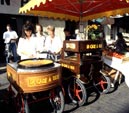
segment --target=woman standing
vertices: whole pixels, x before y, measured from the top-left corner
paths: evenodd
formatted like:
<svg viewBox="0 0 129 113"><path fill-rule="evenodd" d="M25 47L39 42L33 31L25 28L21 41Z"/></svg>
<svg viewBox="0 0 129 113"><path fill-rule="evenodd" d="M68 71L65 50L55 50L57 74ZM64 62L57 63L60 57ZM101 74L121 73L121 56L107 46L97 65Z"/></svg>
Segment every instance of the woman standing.
<svg viewBox="0 0 129 113"><path fill-rule="evenodd" d="M32 33L33 29L33 25L29 23L30 24L26 24L23 26L22 37L20 37L18 44L17 52L18 54L21 58L22 59L36 58L36 39Z"/></svg>
<svg viewBox="0 0 129 113"><path fill-rule="evenodd" d="M46 36L45 46L47 49L49 51L54 54L60 54L61 50L62 50L63 44L60 37L56 36L55 33L55 27L49 25L47 28L48 36L47 38Z"/></svg>
<svg viewBox="0 0 129 113"><path fill-rule="evenodd" d="M41 52L45 51L45 36L43 34L43 29L42 25L38 24L36 24L36 35L35 33L36 37L36 39L37 43L36 41L37 45L37 52L41 53Z"/></svg>
<svg viewBox="0 0 129 113"><path fill-rule="evenodd" d="M62 51L63 44L60 37L56 36L55 33L55 27L49 25L47 28L48 36L47 38L46 36L45 46L46 50L51 53L53 54L53 58L52 59L56 61L59 59L60 59L61 49Z"/></svg>

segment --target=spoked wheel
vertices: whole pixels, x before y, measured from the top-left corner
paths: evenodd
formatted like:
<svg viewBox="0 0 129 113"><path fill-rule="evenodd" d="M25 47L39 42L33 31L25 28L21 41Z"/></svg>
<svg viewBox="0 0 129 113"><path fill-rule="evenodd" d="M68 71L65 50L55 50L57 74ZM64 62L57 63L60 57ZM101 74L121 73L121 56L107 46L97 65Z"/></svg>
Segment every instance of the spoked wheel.
<svg viewBox="0 0 129 113"><path fill-rule="evenodd" d="M27 100L23 98L24 97L20 94L16 94L18 95L13 99L15 99L14 102L16 108L16 112L19 113L29 113L29 109Z"/></svg>
<svg viewBox="0 0 129 113"><path fill-rule="evenodd" d="M111 83L110 78L100 73L97 75L96 75L93 81L93 84L100 93L108 93L108 92L110 88Z"/></svg>
<svg viewBox="0 0 129 113"><path fill-rule="evenodd" d="M73 103L78 104L80 106L84 105L87 99L87 94L85 86L83 85L79 79L75 78L73 78L68 85L68 94Z"/></svg>
<svg viewBox="0 0 129 113"><path fill-rule="evenodd" d="M52 106L54 109L55 113L62 113L64 109L64 103L65 105L63 92L61 88L62 87L58 87L50 91L50 101L52 105Z"/></svg>

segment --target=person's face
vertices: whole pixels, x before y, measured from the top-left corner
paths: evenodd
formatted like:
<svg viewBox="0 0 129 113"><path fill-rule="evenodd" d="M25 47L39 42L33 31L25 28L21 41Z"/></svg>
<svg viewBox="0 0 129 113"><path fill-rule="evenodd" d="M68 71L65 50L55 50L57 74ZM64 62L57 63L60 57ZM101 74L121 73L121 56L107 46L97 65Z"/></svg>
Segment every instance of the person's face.
<svg viewBox="0 0 129 113"><path fill-rule="evenodd" d="M41 32L41 27L37 25L36 28L36 32Z"/></svg>
<svg viewBox="0 0 129 113"><path fill-rule="evenodd" d="M48 30L48 35L53 36L54 32L52 30Z"/></svg>
<svg viewBox="0 0 129 113"><path fill-rule="evenodd" d="M69 34L69 32L68 31L64 31L65 35L68 36Z"/></svg>
<svg viewBox="0 0 129 113"><path fill-rule="evenodd" d="M8 26L6 27L9 32L11 29L11 28L12 27Z"/></svg>
<svg viewBox="0 0 129 113"><path fill-rule="evenodd" d="M25 30L25 33L27 37L31 37L32 33L32 31L30 30Z"/></svg>

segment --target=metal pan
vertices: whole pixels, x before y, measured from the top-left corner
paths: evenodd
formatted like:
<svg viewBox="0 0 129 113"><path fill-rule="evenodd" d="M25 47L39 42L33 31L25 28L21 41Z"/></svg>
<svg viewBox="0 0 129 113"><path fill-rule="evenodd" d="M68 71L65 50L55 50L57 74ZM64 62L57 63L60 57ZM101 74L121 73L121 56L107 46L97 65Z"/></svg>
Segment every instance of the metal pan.
<svg viewBox="0 0 129 113"><path fill-rule="evenodd" d="M37 59L35 58L31 59L26 59L18 61L18 68L27 69L29 69L34 68L32 69L37 68L44 67L53 66L54 65L54 61L50 59L40 58Z"/></svg>

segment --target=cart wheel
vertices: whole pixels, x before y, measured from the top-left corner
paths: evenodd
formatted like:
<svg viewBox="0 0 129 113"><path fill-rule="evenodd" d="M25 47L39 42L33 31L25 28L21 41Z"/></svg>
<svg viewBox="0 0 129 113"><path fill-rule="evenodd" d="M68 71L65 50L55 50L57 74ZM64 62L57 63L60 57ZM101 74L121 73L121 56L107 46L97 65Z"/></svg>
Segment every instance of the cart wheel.
<svg viewBox="0 0 129 113"><path fill-rule="evenodd" d="M95 77L93 81L93 84L95 87L99 92L99 93L103 94L101 93L108 93L109 89L110 89L111 83L110 78L102 74L100 74L96 76Z"/></svg>
<svg viewBox="0 0 129 113"><path fill-rule="evenodd" d="M55 113L62 113L64 109L64 103L65 105L63 92L61 88L62 87L57 87L59 88L56 88L50 91L50 101L52 105L52 106L54 109Z"/></svg>
<svg viewBox="0 0 129 113"><path fill-rule="evenodd" d="M73 103L78 104L80 106L84 105L87 99L87 95L86 88L85 87L79 79L75 78L73 79L72 79L68 85L68 94Z"/></svg>
<svg viewBox="0 0 129 113"><path fill-rule="evenodd" d="M14 99L15 102L14 103L16 108L16 112L19 113L29 113L29 109L27 100L25 99L27 98L22 98L24 97L20 94L16 94L18 95L14 98L15 100Z"/></svg>

